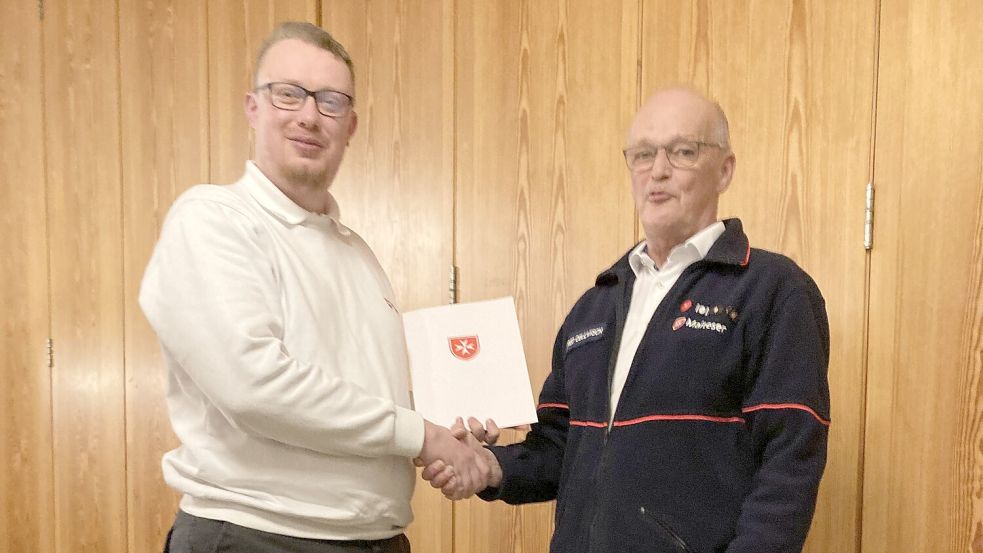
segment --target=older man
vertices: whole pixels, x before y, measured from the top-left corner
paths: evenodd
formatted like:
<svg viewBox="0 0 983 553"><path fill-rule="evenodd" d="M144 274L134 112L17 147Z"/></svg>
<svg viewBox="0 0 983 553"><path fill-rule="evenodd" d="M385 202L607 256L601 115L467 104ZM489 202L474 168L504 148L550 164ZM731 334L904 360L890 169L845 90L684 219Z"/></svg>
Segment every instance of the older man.
<svg viewBox="0 0 983 553"><path fill-rule="evenodd" d="M718 198L731 182L737 160L730 148L726 118L719 106L689 88L656 92L639 110L630 129L624 155L631 174L632 192L646 239L600 275L567 316L554 343L553 367L540 395L539 420L522 443L483 450L492 468L481 498L516 503L557 500L552 553L800 552L813 515L819 482L825 465L829 409L827 376L829 337L824 302L813 280L787 257L750 247L739 220L717 220ZM434 462L424 472L434 485L457 484L455 474ZM483 438L485 429L471 419L472 431Z"/></svg>
<svg viewBox="0 0 983 553"><path fill-rule="evenodd" d="M403 530L411 520L410 502L415 476L410 458L453 465L459 485L469 488L486 478L487 467L472 449L409 409L408 378L401 319L388 279L366 244L340 221L338 207L329 190L357 124L352 63L344 48L322 29L308 23L285 23L276 28L258 53L255 87L245 95L245 113L255 133L255 156L238 182L228 186L202 185L190 189L173 204L142 283L140 303L161 344L169 378L168 403L172 424L182 445L163 456L164 479L184 496L165 550L176 553L218 551L245 553L410 551Z"/></svg>

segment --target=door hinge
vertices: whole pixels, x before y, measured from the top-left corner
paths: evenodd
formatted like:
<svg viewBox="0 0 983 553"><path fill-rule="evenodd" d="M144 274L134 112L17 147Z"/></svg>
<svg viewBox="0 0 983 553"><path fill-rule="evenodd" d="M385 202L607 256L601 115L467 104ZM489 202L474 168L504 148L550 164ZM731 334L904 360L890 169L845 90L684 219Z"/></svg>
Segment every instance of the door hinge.
<svg viewBox="0 0 983 553"><path fill-rule="evenodd" d="M47 368L54 368L53 344L53 341L50 337L47 341Z"/></svg>
<svg viewBox="0 0 983 553"><path fill-rule="evenodd" d="M869 182L866 187L865 213L864 220L864 247L866 251L872 250L873 232L874 193L874 187L871 181Z"/></svg>
<svg viewBox="0 0 983 553"><path fill-rule="evenodd" d="M453 304L457 303L457 276L458 268L451 264L449 272L448 302L448 303Z"/></svg>

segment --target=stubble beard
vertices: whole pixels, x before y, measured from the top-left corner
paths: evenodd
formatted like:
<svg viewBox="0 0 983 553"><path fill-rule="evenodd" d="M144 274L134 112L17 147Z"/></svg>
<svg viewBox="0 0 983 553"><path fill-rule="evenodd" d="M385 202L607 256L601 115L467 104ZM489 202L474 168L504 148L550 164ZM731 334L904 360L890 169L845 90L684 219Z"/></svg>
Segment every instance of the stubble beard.
<svg viewBox="0 0 983 553"><path fill-rule="evenodd" d="M316 169L305 167L288 166L284 168L284 176L288 181L304 188L327 189L330 185L330 171L326 168Z"/></svg>

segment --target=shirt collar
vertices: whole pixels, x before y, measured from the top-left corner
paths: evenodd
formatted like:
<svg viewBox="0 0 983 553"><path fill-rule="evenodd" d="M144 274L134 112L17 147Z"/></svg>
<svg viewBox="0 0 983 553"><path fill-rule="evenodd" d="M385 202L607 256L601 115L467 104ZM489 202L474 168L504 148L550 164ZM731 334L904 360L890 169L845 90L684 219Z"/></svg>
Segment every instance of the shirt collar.
<svg viewBox="0 0 983 553"><path fill-rule="evenodd" d="M340 223L340 207L330 192L326 190L328 212L323 215L307 211L292 201L250 160L246 162L246 172L243 181L247 192L265 209L278 218L291 225L296 225L309 221L316 221L328 218L343 232L348 230Z"/></svg>
<svg viewBox="0 0 983 553"><path fill-rule="evenodd" d="M677 245L671 250L667 259L667 264L673 262L677 256L687 249L696 255L694 262L705 258L710 249L725 230L725 224L721 221L717 221L693 235L681 244ZM644 240L630 252L628 259L629 264L636 277L645 268L657 270L654 261L647 255L647 244Z"/></svg>
<svg viewBox="0 0 983 553"><path fill-rule="evenodd" d="M628 262L636 277L646 268L654 268L654 261L647 255L647 243L643 240L629 253Z"/></svg>

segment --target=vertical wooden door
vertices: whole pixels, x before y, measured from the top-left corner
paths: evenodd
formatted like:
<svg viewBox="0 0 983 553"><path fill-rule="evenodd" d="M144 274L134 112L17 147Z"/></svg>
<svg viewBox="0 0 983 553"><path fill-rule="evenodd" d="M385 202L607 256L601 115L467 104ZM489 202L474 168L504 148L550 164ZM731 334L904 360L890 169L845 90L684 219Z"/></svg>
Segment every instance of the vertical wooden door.
<svg viewBox="0 0 983 553"><path fill-rule="evenodd" d="M51 332L56 352L52 380L54 506L51 523L55 531L55 552L120 553L126 551L126 512L124 424L123 325L119 99L119 64L116 3L92 0L50 0L44 4L44 86L46 175L48 184L47 210L50 250Z"/></svg>
<svg viewBox="0 0 983 553"><path fill-rule="evenodd" d="M874 75L876 2L845 0L821 2L759 0L713 1L646 0L643 4L642 61L642 90L646 92L674 83L689 83L718 100L729 117L733 147L738 160L735 178L721 204L721 217L741 216L752 245L787 254L815 278L826 300L832 341L829 374L832 409L828 462L806 551L817 552L857 552L864 403L865 252L863 246L864 191L869 175Z"/></svg>
<svg viewBox="0 0 983 553"><path fill-rule="evenodd" d="M453 1L407 0L388 2L348 0L323 3L322 26L344 45L354 60L356 77L356 110L360 121L332 190L339 202L343 221L360 234L370 245L391 279L401 311L447 303L448 272L452 261L453 111ZM452 503L422 481L418 481L413 501L414 520L407 532L415 552L452 553Z"/></svg>
<svg viewBox="0 0 983 553"><path fill-rule="evenodd" d="M166 0L151 2L122 2L119 14L120 41L121 131L124 308L125 336L126 461L128 552L160 550L177 508L178 494L162 482L161 455L178 444L169 424L164 398L166 378L156 337L148 325L137 302L140 282L168 208L180 192L192 185L209 181L207 28L206 4Z"/></svg>
<svg viewBox="0 0 983 553"><path fill-rule="evenodd" d="M0 22L0 207L0 268L0 308L3 314L0 338L0 468L0 551L51 551L54 537L52 519L51 383L46 352L46 342L49 335L48 258L43 134L42 37L41 21L35 5L23 1L5 7Z"/></svg>
<svg viewBox="0 0 983 553"><path fill-rule="evenodd" d="M874 242L871 258L867 428L864 452L863 553L882 553L899 551L964 552L983 549L983 426L983 120L983 4L975 0L896 0L882 2L874 181L877 189Z"/></svg>
<svg viewBox="0 0 983 553"><path fill-rule="evenodd" d="M137 303L140 281L166 214L175 198L188 187L205 182L228 183L238 179L250 154L250 133L243 110L243 97L250 88L256 49L277 22L287 19L317 21L317 3L312 0L269 0L261 2L214 2L205 3L165 0L144 3L122 2L119 10L120 48L121 132L123 281L123 306L125 323L126 470L126 519L129 551L158 551L176 512L178 495L162 482L160 456L177 445L168 420L164 398L166 381L158 344Z"/></svg>
<svg viewBox="0 0 983 553"><path fill-rule="evenodd" d="M288 20L318 22L319 0L210 0L207 4L208 67L209 105L210 182L220 184L234 183L243 173L245 161L250 158L252 145L251 131L244 114L244 96L253 86L255 56L259 47L276 23Z"/></svg>
<svg viewBox="0 0 983 553"><path fill-rule="evenodd" d="M456 15L456 100L455 255L459 269L460 301L473 301L511 295L515 298L534 395L538 394L550 369L551 348L557 330L570 306L634 240L634 216L621 151L627 126L637 104L637 1L523 1L460 3ZM515 507L473 499L455 504L455 553L547 551L553 528L552 503ZM512 432L505 440L518 439Z"/></svg>

